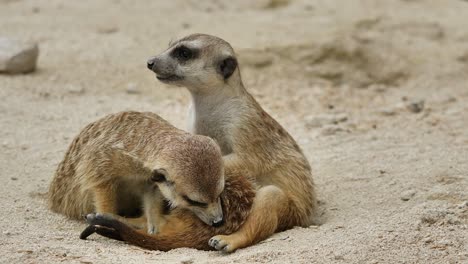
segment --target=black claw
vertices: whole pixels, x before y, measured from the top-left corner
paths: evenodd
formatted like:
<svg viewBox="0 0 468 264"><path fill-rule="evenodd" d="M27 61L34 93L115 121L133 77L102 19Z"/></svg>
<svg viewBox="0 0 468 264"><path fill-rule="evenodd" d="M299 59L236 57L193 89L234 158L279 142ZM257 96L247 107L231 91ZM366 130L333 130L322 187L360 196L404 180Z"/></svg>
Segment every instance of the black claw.
<svg viewBox="0 0 468 264"><path fill-rule="evenodd" d="M209 245L212 247L216 248L219 242L219 241L214 239L210 239L209 241Z"/></svg>

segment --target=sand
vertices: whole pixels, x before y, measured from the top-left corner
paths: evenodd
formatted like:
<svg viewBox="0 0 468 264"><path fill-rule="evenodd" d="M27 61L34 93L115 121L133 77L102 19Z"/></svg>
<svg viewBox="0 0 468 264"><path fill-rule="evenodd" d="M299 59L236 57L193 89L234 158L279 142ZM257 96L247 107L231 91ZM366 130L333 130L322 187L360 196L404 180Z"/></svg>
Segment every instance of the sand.
<svg viewBox="0 0 468 264"><path fill-rule="evenodd" d="M39 42L40 52L37 71L31 74L0 77L0 210L4 216L0 221L0 263L315 263L468 263L468 2L459 0L443 1L406 0L380 1L365 0L255 1L118 1L0 0L0 35ZM166 253L146 250L96 236L84 241L77 239L84 226L84 222L69 220L48 210L45 197L49 183L72 138L88 123L107 114L130 109L156 112L180 128L185 128L189 95L184 89L168 87L158 82L146 68L146 59L164 50L170 39L196 32L218 35L233 44L239 56L245 85L271 115L277 119L298 141L311 163L320 201L321 225L307 228L297 228L277 234L259 244L228 255L191 249L177 249Z"/></svg>

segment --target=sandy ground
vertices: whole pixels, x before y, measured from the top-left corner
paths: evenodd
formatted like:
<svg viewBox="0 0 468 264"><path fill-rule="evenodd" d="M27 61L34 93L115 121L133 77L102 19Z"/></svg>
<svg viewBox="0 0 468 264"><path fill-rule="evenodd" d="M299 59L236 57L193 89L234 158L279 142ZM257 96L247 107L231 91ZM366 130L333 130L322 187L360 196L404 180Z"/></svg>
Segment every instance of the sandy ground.
<svg viewBox="0 0 468 264"><path fill-rule="evenodd" d="M0 0L0 34L36 41L41 45L38 70L34 74L0 77L0 210L4 216L0 220L0 263L237 263L468 263L468 2L459 0L434 1L412 0L375 1L365 0L255 1L118 1ZM259 244L230 255L180 248L166 253L148 251L96 236L87 241L78 240L78 234L86 225L49 212L44 198L55 169L74 135L86 124L109 113L130 109L156 112L179 127L185 128L188 94L184 89L170 88L158 83L145 64L148 57L165 49L170 39L195 32L202 32L217 35L231 42L239 55L245 84L269 113L279 120L298 141L311 162L320 198L323 224L317 227L299 228L280 233Z"/></svg>

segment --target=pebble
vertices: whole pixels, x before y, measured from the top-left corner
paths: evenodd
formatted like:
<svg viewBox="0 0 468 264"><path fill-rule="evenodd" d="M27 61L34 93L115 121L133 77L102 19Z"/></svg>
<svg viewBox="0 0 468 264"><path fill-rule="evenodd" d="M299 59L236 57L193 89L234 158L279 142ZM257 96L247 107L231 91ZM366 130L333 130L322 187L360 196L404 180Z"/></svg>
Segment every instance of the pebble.
<svg viewBox="0 0 468 264"><path fill-rule="evenodd" d="M127 84L126 93L129 94L138 94L141 92L138 89L136 84L134 83L129 83Z"/></svg>
<svg viewBox="0 0 468 264"><path fill-rule="evenodd" d="M67 91L71 94L84 94L85 92L85 91L84 87L81 86L69 85L67 89Z"/></svg>
<svg viewBox="0 0 468 264"><path fill-rule="evenodd" d="M348 118L346 114L335 114L333 115L328 115L310 116L306 117L305 120L306 126L310 128L317 127L321 127L325 125L329 125L333 124L335 125L344 122L348 120Z"/></svg>
<svg viewBox="0 0 468 264"><path fill-rule="evenodd" d="M409 111L413 113L417 113L421 112L424 108L425 101L423 100L419 100L417 101L412 101L407 104L406 107Z"/></svg>
<svg viewBox="0 0 468 264"><path fill-rule="evenodd" d="M464 201L464 202L458 205L458 207L459 209L468 208L468 201Z"/></svg>
<svg viewBox="0 0 468 264"><path fill-rule="evenodd" d="M37 44L35 43L28 42L16 40L4 37L0 37L0 73L16 74L33 72L36 68L37 59L39 54L39 49Z"/></svg>
<svg viewBox="0 0 468 264"><path fill-rule="evenodd" d="M396 109L386 108L384 108L379 110L379 113L384 116L391 116L396 115L397 112Z"/></svg>
<svg viewBox="0 0 468 264"><path fill-rule="evenodd" d="M449 246L452 245L452 242L446 239L445 239L438 241L437 244L445 246Z"/></svg>
<svg viewBox="0 0 468 264"><path fill-rule="evenodd" d="M194 263L194 262L193 258L183 258L180 263L183 264L190 264Z"/></svg>
<svg viewBox="0 0 468 264"><path fill-rule="evenodd" d="M99 27L97 30L98 33L103 34L110 34L115 33L119 31L119 28L112 26L102 26L104 27Z"/></svg>
<svg viewBox="0 0 468 264"><path fill-rule="evenodd" d="M429 237L425 238L423 242L427 244L434 242L433 241L433 239Z"/></svg>
<svg viewBox="0 0 468 264"><path fill-rule="evenodd" d="M439 221L444 219L447 214L447 211L428 211L421 216L421 221L422 223L433 224Z"/></svg>
<svg viewBox="0 0 468 264"><path fill-rule="evenodd" d="M346 131L345 129L339 126L333 125L326 125L328 126L324 126L320 133L325 136L334 135L340 132L342 132Z"/></svg>
<svg viewBox="0 0 468 264"><path fill-rule="evenodd" d="M416 191L414 190L409 190L402 192L400 196L400 199L404 201L407 201L411 199L416 193Z"/></svg>

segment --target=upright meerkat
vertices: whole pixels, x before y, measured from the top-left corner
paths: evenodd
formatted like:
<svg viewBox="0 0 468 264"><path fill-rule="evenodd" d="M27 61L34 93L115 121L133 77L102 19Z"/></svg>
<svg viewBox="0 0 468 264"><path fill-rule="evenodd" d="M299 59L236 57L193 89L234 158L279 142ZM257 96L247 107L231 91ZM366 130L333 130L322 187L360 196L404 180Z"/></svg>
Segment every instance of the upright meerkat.
<svg viewBox="0 0 468 264"><path fill-rule="evenodd" d="M173 207L187 208L208 225L218 226L223 224L223 215L220 195L224 188L224 175L222 155L218 146L210 137L193 135L176 128L154 113L124 112L107 116L86 126L73 141L59 166L49 188L49 204L51 209L72 218L79 218L86 214L94 212L118 215L130 215L143 204L144 214L147 218L147 229L150 234L158 231L158 226L164 222L161 216L165 200ZM145 218L140 218L133 222L139 224Z"/></svg>
<svg viewBox="0 0 468 264"><path fill-rule="evenodd" d="M191 93L193 103L190 112L192 133L208 136L216 140L222 150L226 173L233 173L254 178L258 187L250 215L238 231L229 235L218 235L211 238L208 243L216 249L228 252L251 245L266 238L275 232L288 229L294 226L308 226L312 224L317 205L310 165L296 142L281 125L270 116L244 88L234 50L229 43L217 37L203 34L193 34L171 43L169 48L161 54L153 57L147 63L148 68L155 72L157 79L167 84L186 87Z"/></svg>

